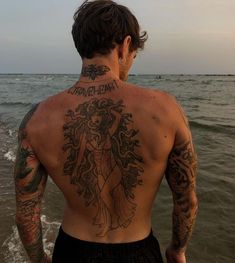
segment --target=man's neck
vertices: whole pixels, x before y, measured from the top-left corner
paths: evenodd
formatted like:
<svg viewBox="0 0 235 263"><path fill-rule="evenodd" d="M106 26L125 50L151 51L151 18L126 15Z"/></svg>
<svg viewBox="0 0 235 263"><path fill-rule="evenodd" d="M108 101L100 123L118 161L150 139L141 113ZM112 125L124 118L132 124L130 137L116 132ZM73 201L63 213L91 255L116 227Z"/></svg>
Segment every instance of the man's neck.
<svg viewBox="0 0 235 263"><path fill-rule="evenodd" d="M114 61L110 59L96 58L92 58L94 59L85 59L83 60L83 64L81 72L80 81L89 82L100 81L108 79L119 79L119 69L117 63Z"/></svg>

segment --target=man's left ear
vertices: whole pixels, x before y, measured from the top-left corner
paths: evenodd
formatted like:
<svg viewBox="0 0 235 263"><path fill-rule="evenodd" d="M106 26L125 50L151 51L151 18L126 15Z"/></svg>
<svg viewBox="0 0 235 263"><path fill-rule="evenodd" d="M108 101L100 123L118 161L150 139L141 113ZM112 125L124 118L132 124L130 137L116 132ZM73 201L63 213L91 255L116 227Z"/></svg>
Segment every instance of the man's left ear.
<svg viewBox="0 0 235 263"><path fill-rule="evenodd" d="M125 37L122 44L119 47L119 59L122 60L126 58L129 52L130 44L131 44L131 40L132 40L130 35L129 35Z"/></svg>
<svg viewBox="0 0 235 263"><path fill-rule="evenodd" d="M132 39L130 35L129 35L127 36L126 36L123 42L125 45L129 45L127 46L129 47Z"/></svg>
<svg viewBox="0 0 235 263"><path fill-rule="evenodd" d="M130 46L132 39L130 35L129 35L127 36L126 36L123 42L124 47L127 53L129 53Z"/></svg>

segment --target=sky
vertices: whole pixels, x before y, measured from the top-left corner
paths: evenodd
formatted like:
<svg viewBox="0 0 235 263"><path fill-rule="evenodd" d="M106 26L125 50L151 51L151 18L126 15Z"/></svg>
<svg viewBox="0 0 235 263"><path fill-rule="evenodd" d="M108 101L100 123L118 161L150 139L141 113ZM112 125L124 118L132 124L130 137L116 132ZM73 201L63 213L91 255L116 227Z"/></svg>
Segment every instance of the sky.
<svg viewBox="0 0 235 263"><path fill-rule="evenodd" d="M143 30L148 32L149 38L144 51L139 53L131 72L138 74L235 74L235 0L147 0L143 1L137 0L117 0L118 3L125 5L135 14ZM73 21L73 15L78 6L84 1L80 0L39 0L0 0L0 73L67 73L76 74L81 72L81 60L74 46L71 34L71 29Z"/></svg>

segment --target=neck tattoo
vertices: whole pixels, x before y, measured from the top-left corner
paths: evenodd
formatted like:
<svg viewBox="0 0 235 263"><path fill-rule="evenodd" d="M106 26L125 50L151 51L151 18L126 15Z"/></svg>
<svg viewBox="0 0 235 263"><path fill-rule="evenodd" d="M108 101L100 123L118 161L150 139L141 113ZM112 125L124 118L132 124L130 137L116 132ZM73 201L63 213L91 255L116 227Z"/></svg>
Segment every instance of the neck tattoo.
<svg viewBox="0 0 235 263"><path fill-rule="evenodd" d="M97 77L105 75L106 73L110 71L110 68L104 65L101 65L99 66L95 64L91 64L87 66L82 68L82 70L81 74L83 77L87 77L92 80L94 81Z"/></svg>
<svg viewBox="0 0 235 263"><path fill-rule="evenodd" d="M110 93L115 90L119 88L116 81L114 79L112 82L108 82L101 85L96 86L94 85L87 88L79 86L74 86L68 90L68 93L72 95L87 97L103 95L107 93Z"/></svg>

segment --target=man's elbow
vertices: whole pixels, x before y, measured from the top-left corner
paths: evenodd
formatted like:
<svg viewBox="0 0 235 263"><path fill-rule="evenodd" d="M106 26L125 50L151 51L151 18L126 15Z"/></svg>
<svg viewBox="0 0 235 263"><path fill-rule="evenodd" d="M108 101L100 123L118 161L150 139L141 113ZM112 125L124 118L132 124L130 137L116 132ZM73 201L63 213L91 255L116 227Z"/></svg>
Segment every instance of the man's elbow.
<svg viewBox="0 0 235 263"><path fill-rule="evenodd" d="M29 220L28 219L25 215L19 212L16 212L15 219L15 223L18 228L23 226L27 224Z"/></svg>
<svg viewBox="0 0 235 263"><path fill-rule="evenodd" d="M195 193L194 195L191 195L189 199L189 206L191 210L195 210L196 213L199 207L199 202L197 197Z"/></svg>
<svg viewBox="0 0 235 263"><path fill-rule="evenodd" d="M21 225L22 227L22 225L24 221L23 217L21 216L23 215L17 214L15 216L15 223L18 229Z"/></svg>
<svg viewBox="0 0 235 263"><path fill-rule="evenodd" d="M183 195L182 194L180 198L174 198L174 209L181 209L189 211L193 211L197 212L199 204L197 196L195 192L188 194Z"/></svg>

